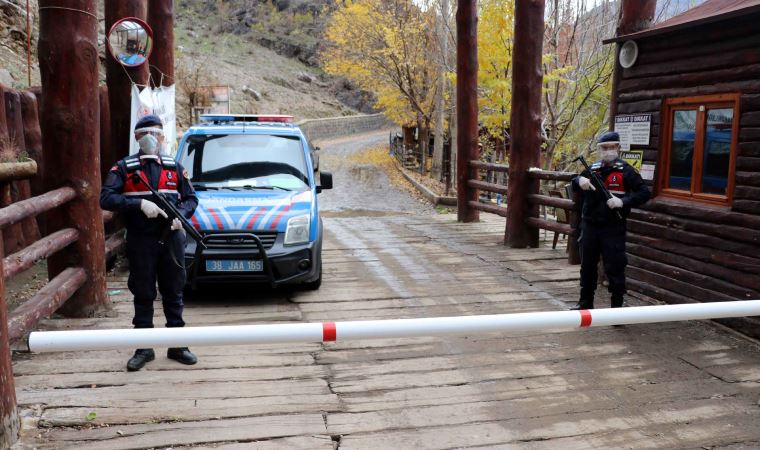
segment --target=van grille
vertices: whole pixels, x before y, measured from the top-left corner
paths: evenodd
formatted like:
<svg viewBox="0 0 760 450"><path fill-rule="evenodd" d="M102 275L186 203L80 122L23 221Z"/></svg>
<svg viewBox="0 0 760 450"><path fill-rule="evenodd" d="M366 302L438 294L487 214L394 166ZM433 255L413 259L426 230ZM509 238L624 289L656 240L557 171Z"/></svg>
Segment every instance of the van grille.
<svg viewBox="0 0 760 450"><path fill-rule="evenodd" d="M255 235L260 239L263 246L267 250L273 247L277 236L277 232L257 232L255 233L248 233L240 234L236 233L222 234L215 234L206 238L206 243L209 248L257 248L257 244L251 234Z"/></svg>

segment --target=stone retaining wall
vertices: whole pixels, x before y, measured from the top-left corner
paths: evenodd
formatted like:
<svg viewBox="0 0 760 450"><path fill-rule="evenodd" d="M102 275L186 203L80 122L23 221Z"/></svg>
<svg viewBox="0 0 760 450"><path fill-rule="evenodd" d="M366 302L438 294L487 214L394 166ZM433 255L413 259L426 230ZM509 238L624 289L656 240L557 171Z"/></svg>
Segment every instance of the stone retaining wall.
<svg viewBox="0 0 760 450"><path fill-rule="evenodd" d="M395 125L382 114L348 116L317 119L309 119L298 122L299 126L308 138L312 142L341 137L394 127Z"/></svg>

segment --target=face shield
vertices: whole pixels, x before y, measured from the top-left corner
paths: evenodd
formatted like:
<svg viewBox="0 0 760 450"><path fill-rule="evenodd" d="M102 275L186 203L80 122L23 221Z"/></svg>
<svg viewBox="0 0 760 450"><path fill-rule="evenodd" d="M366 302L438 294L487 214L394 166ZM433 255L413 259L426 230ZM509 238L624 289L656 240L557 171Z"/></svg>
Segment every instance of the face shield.
<svg viewBox="0 0 760 450"><path fill-rule="evenodd" d="M605 162L613 162L618 158L620 146L618 142L605 142L597 144L597 151L601 160Z"/></svg>
<svg viewBox="0 0 760 450"><path fill-rule="evenodd" d="M164 137L164 133L162 129L157 127L146 127L146 128L135 129L135 136L141 136L137 141L142 152L147 155L157 155L162 152Z"/></svg>

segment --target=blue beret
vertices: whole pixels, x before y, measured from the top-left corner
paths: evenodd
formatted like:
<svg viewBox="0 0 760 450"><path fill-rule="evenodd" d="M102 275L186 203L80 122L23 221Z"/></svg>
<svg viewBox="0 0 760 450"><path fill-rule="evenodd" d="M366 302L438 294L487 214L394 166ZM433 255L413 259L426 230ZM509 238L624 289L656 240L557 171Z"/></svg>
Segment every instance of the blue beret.
<svg viewBox="0 0 760 450"><path fill-rule="evenodd" d="M157 115L151 114L143 117L138 120L134 128L137 129L149 127L153 127L157 126L162 127L163 125L160 118Z"/></svg>
<svg viewBox="0 0 760 450"><path fill-rule="evenodd" d="M597 143L613 142L617 143L620 142L620 137L618 133L614 131L608 131L599 136Z"/></svg>

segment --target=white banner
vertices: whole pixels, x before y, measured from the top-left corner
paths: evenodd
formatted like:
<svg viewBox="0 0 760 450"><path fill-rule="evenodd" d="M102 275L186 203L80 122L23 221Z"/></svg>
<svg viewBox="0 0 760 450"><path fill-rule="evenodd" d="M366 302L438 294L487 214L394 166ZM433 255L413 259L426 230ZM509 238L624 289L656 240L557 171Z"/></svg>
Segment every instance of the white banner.
<svg viewBox="0 0 760 450"><path fill-rule="evenodd" d="M175 99L175 86L162 87L156 88L145 88L140 92L137 86L133 84L132 91L131 118L130 130L133 131L138 120L146 115L153 114L157 115L161 118L166 139L167 146L165 150L165 154L173 156L176 152L176 122ZM134 134L130 131L130 154L136 154L140 148L134 138Z"/></svg>

